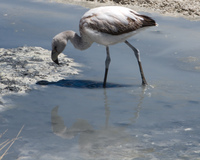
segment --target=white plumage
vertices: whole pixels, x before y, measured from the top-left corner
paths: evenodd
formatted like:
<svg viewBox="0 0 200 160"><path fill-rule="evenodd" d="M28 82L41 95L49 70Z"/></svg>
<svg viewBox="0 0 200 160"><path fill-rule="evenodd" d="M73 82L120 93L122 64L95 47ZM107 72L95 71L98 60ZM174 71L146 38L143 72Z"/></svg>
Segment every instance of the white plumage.
<svg viewBox="0 0 200 160"><path fill-rule="evenodd" d="M117 6L107 6L105 7L100 7L92 9L86 12L82 17L79 24L80 36L73 31L65 31L60 33L53 38L52 47L52 60L58 64L58 56L64 49L69 39L71 41L75 48L82 50L89 48L92 44L94 42L98 43L102 45L106 46L107 55L106 62L106 66L103 86L106 86L107 75L110 62L109 47L107 46L122 42L124 42L133 50L138 61L139 66L142 79L142 84L145 85L147 84L146 80L144 76L141 64L139 51L129 43L126 39L127 39L140 31L144 28L157 25L155 21L149 17L144 15L140 15L140 14L128 8Z"/></svg>

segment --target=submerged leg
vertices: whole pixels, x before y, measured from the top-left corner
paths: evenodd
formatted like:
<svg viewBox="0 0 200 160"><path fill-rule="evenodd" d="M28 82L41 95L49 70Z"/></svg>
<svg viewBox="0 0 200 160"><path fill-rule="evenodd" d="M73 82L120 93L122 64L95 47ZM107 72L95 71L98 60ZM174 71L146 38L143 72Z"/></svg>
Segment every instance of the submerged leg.
<svg viewBox="0 0 200 160"><path fill-rule="evenodd" d="M110 47L106 46L106 51L107 55L105 63L105 72L103 85L104 89L106 86L107 76L110 62L111 60L109 52L109 48Z"/></svg>
<svg viewBox="0 0 200 160"><path fill-rule="evenodd" d="M125 42L134 52L138 62L139 67L142 80L142 85L147 85L147 82L144 75L142 66L140 58L140 53L138 49L137 49L133 46L126 40Z"/></svg>

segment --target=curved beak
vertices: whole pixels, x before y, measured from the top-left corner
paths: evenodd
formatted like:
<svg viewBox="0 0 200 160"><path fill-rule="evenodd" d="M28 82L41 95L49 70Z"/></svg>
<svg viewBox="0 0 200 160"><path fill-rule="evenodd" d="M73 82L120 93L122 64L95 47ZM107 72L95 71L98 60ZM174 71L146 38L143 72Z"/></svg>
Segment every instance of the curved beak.
<svg viewBox="0 0 200 160"><path fill-rule="evenodd" d="M57 51L52 50L51 57L52 61L57 64L59 65L58 58L59 53L55 52Z"/></svg>

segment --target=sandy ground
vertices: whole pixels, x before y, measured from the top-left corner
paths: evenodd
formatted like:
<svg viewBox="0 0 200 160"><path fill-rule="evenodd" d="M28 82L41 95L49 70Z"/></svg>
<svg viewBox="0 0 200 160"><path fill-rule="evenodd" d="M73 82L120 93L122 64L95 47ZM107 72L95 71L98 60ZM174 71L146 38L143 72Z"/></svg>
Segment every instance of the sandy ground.
<svg viewBox="0 0 200 160"><path fill-rule="evenodd" d="M200 1L198 0L50 0L52 1L62 3L67 3L79 5L86 7L91 8L104 5L125 5L128 7L132 8L137 11L154 12L165 15L170 16L183 17L192 20L200 20Z"/></svg>
<svg viewBox="0 0 200 160"><path fill-rule="evenodd" d="M77 69L79 65L62 53L60 56L61 63L59 66L55 64L51 61L50 55L51 51L44 49L40 47L18 47L20 48L8 49L0 48L0 66L1 70L0 75L0 95L6 95L12 93L25 93L35 86L37 82L42 80L47 81L57 81L65 78L70 75L78 74L79 70ZM0 107L2 103L0 98ZM16 54L17 52L17 56L15 56Z"/></svg>

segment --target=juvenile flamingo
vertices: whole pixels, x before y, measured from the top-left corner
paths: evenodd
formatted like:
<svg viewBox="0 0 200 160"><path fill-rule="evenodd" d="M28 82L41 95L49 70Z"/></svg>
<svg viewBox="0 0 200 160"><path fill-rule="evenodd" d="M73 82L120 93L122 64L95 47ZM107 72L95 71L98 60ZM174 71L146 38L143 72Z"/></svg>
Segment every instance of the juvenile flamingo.
<svg viewBox="0 0 200 160"><path fill-rule="evenodd" d="M104 7L100 7L91 9L84 14L80 20L79 27L80 32L80 36L75 32L70 30L62 32L58 34L53 38L52 45L52 52L51 57L53 61L57 64L59 64L58 60L58 56L64 49L69 39L74 46L74 47L80 50L84 50L90 47L94 41L95 42L105 46L107 55L105 62L105 72L103 86L105 89L106 85L107 77L109 66L111 59L110 60L109 46L117 43L124 42L133 50L137 59L139 67L142 80L142 85L148 85L144 75L140 58L140 54L138 49L131 45L126 39L134 35L143 29L152 26L156 26L157 24L153 19L145 15L141 15L138 13L128 8L123 7L119 6L106 6Z"/></svg>

